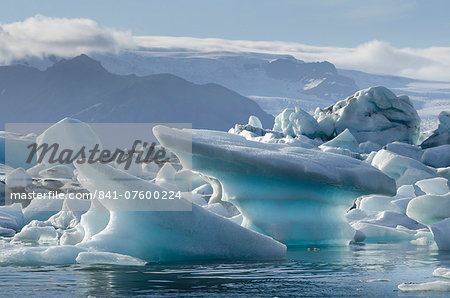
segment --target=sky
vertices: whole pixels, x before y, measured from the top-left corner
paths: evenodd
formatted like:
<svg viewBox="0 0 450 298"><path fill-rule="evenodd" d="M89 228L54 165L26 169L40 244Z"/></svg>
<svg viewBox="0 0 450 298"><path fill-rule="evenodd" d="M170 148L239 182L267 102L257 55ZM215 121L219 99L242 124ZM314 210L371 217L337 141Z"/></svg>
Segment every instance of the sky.
<svg viewBox="0 0 450 298"><path fill-rule="evenodd" d="M409 47L420 48L432 46L450 46L450 19L447 15L450 11L450 1L446 0L312 0L308 1L298 0L131 0L127 1L107 0L79 0L75 1L57 0L0 0L0 23L9 23L23 20L37 14L53 17L86 18L94 20L103 26L124 30L131 30L134 35L156 35L171 36L212 37L227 39L278 41L294 42L311 45L324 46L354 47L362 43L374 40L382 40L396 47Z"/></svg>
<svg viewBox="0 0 450 298"><path fill-rule="evenodd" d="M169 48L184 47L199 51L217 50L289 54L306 61L330 61L338 67L380 74L397 75L430 80L450 81L450 20L448 16L450 1L444 0L358 0L320 0L312 1L290 0L145 0L116 1L112 0L69 1L61 0L0 0L0 64L7 64L22 59L52 55L71 57L84 53L115 52L133 49L139 46Z"/></svg>

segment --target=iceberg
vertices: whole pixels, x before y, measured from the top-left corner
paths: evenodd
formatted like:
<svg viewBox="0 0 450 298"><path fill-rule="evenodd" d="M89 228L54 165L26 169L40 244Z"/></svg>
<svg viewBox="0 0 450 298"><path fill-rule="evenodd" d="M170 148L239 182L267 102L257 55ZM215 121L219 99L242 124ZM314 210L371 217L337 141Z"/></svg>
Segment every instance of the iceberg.
<svg viewBox="0 0 450 298"><path fill-rule="evenodd" d="M353 239L355 232L345 220L345 214L358 196L374 193L392 195L396 193L395 181L365 162L344 156L322 152L316 149L309 149L281 144L269 144L247 140L241 136L222 132L202 130L178 130L156 125L153 130L160 143L178 156L184 168L191 169L218 180L222 191L220 200L234 204L242 214L243 226L268 235L288 245L319 244L346 244Z"/></svg>
<svg viewBox="0 0 450 298"><path fill-rule="evenodd" d="M349 130L359 143L369 141L383 145L395 141L400 141L412 144L415 144L419 136L419 131L420 119L412 104L407 96L397 96L385 87L371 87L371 88L359 91L346 99L340 101L335 104L324 109L316 109L314 116L318 123L321 131L330 139L347 129Z"/></svg>
<svg viewBox="0 0 450 298"><path fill-rule="evenodd" d="M22 168L17 168L7 173L5 180L5 184L10 188L24 188L31 184L32 182L32 177Z"/></svg>
<svg viewBox="0 0 450 298"><path fill-rule="evenodd" d="M418 283L403 283L399 285L398 284L398 289L403 292L427 291L446 292L450 291L450 282L446 281L432 281L434 282Z"/></svg>
<svg viewBox="0 0 450 298"><path fill-rule="evenodd" d="M432 234L437 245L440 250L450 250L450 193L447 179L438 177L440 178L423 180L416 183L417 186L426 194L413 199L408 203L406 214L419 222L428 226Z"/></svg>
<svg viewBox="0 0 450 298"><path fill-rule="evenodd" d="M130 256L113 253L103 252L80 252L76 258L76 262L80 264L90 264L88 265L97 264L106 264L128 266L143 266L148 263L144 261L137 258L130 257Z"/></svg>
<svg viewBox="0 0 450 298"><path fill-rule="evenodd" d="M17 168L21 167L27 169L35 165L36 163L36 158L32 159L29 164L26 161L29 154L29 150L27 147L35 142L36 136L32 134L27 135L23 135L16 133L0 131L0 163L1 163L13 168Z"/></svg>
<svg viewBox="0 0 450 298"><path fill-rule="evenodd" d="M248 125L252 126L256 128L263 129L263 128L262 124L260 120L257 116L251 115L253 116L250 116L248 121Z"/></svg>
<svg viewBox="0 0 450 298"><path fill-rule="evenodd" d="M388 144L383 148L387 150L394 153L420 161L423 154L423 152L421 148L417 146L401 142L396 141Z"/></svg>
<svg viewBox="0 0 450 298"><path fill-rule="evenodd" d="M345 129L344 131L331 140L320 145L319 148L330 147L335 147L349 150L352 152L360 152L359 144L358 143L354 137L348 129Z"/></svg>
<svg viewBox="0 0 450 298"><path fill-rule="evenodd" d="M286 135L289 135L293 137L301 135L304 135L311 138L314 138L318 132L319 126L316 120L309 114L300 108L295 106L295 109L288 108L282 111L275 119L273 130L276 131L281 132Z"/></svg>
<svg viewBox="0 0 450 298"><path fill-rule="evenodd" d="M76 246L95 251L117 253L141 259L148 262L174 261L204 259L262 260L273 260L284 259L286 255L286 246L266 236L242 227L223 217L210 212L195 204L191 204L192 211L136 211L140 210L149 210L149 205L155 209L171 201L143 200L127 200L123 198L115 200L104 200L97 202L109 210L110 218L108 224L102 231L81 242ZM76 164L81 182L92 193L100 191L116 191L121 194L127 191L143 191L160 192L168 190L153 183L138 178L116 169L108 165L95 163L97 164ZM180 198L181 204L190 204L186 199ZM89 212L81 217L87 216Z"/></svg>
<svg viewBox="0 0 450 298"><path fill-rule="evenodd" d="M450 145L446 144L445 145L441 145L436 147L429 148L424 150L424 152L421 158L421 160L424 164L437 168L441 168L450 167Z"/></svg>
<svg viewBox="0 0 450 298"><path fill-rule="evenodd" d="M408 185L413 184L420 180L437 177L437 172L433 169L426 166L419 161L411 158L396 154L387 150L383 149L376 153L371 162L372 165L377 168L390 177L396 180L397 186Z"/></svg>
<svg viewBox="0 0 450 298"><path fill-rule="evenodd" d="M434 223L430 224L429 227L433 235L435 241L439 249L442 250L450 251L450 218Z"/></svg>

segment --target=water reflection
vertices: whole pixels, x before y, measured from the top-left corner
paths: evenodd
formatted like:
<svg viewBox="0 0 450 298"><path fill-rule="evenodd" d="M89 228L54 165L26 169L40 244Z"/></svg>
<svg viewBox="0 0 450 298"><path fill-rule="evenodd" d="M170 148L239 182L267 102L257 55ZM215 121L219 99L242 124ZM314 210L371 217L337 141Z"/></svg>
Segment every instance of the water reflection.
<svg viewBox="0 0 450 298"><path fill-rule="evenodd" d="M203 296L216 295L233 296L237 295L258 296L334 296L338 295L349 296L403 296L397 289L397 285L403 282L422 282L435 280L431 273L437 267L450 267L450 254L407 244L370 244L366 245L310 250L304 246L289 250L287 260L280 262L249 263L243 262L226 263L222 262L162 264L153 264L142 267L94 266L83 266L79 265L50 267L1 267L0 295L7 293L31 293L36 296L46 296L50 293L64 295L75 295L112 296L180 294L184 296ZM446 297L445 293L430 293ZM48 292L40 292L45 288Z"/></svg>

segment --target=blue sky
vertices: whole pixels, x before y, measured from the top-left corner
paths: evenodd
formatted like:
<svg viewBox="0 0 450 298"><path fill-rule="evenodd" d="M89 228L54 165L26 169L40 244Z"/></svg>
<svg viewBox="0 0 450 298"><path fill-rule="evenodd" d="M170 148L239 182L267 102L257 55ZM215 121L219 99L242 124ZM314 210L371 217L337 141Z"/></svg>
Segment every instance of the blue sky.
<svg viewBox="0 0 450 298"><path fill-rule="evenodd" d="M94 20L103 26L124 30L131 30L133 35L158 35L204 37L215 37L227 39L282 41L296 42L320 46L329 46L352 47L371 40L383 40L396 47L409 47L420 48L434 46L450 46L449 34L450 30L450 1L442 0L390 0L367 1L363 0L324 0L320 1L278 0L148 0L115 1L111 0L82 0L76 1L54 0L0 0L0 23L4 24L19 21L38 14L54 17L82 17Z"/></svg>

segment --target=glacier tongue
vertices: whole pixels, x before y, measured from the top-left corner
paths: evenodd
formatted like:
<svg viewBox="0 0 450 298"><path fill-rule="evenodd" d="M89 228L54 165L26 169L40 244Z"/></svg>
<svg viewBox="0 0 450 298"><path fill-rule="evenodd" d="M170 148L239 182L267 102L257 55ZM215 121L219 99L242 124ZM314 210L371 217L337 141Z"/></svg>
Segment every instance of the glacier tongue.
<svg viewBox="0 0 450 298"><path fill-rule="evenodd" d="M395 181L368 164L349 157L308 149L280 144L268 144L246 140L244 137L223 132L200 130L185 131L172 129L162 126L157 126L152 130L163 146L173 151L180 159L185 168L189 168L192 159L192 169L218 179L223 186L222 200L232 202L244 216L242 225L271 236L288 245L319 244L346 244L354 237L354 232L345 220L345 214L357 196L374 193L393 195L396 191ZM192 140L192 156L189 148Z"/></svg>

